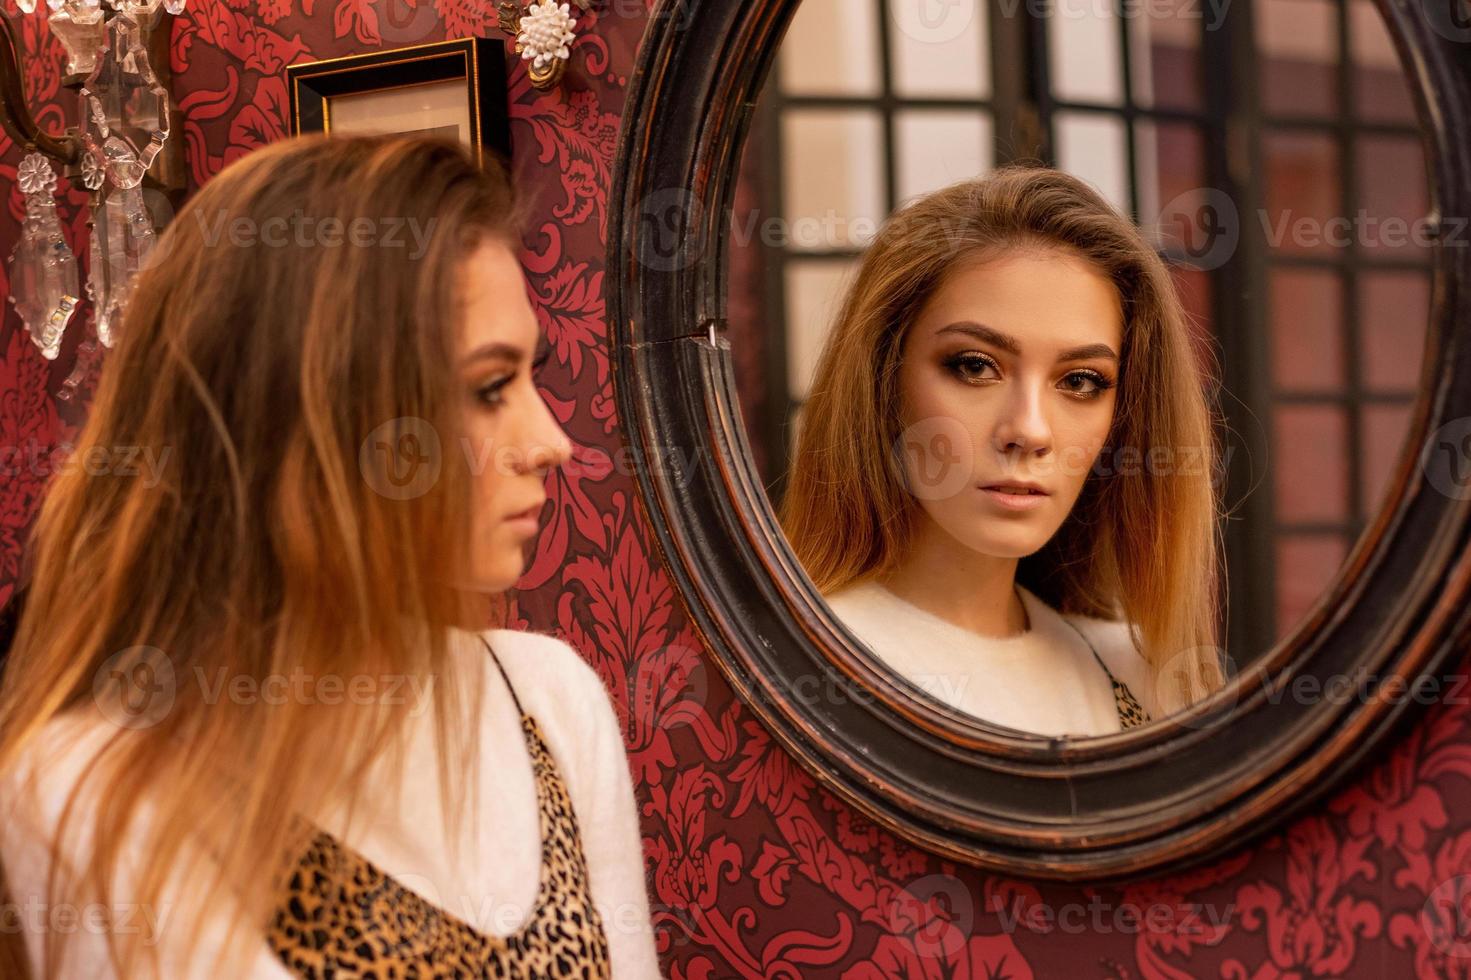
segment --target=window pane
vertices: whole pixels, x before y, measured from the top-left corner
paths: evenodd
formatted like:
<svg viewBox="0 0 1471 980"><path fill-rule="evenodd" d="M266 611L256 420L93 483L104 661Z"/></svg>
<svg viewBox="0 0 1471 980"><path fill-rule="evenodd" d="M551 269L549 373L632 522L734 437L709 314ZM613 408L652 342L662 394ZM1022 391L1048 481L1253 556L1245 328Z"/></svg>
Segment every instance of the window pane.
<svg viewBox="0 0 1471 980"><path fill-rule="evenodd" d="M1055 115L1058 168L1090 182L1125 215L1131 214L1125 128L1122 120L1109 114L1097 113L1060 112Z"/></svg>
<svg viewBox="0 0 1471 980"><path fill-rule="evenodd" d="M895 94L912 97L951 96L981 99L988 97L990 90L990 58L986 5L974 2L944 2L940 0L889 0L893 80ZM872 0L842 0L846 5L872 7Z"/></svg>
<svg viewBox="0 0 1471 980"><path fill-rule="evenodd" d="M820 250L860 247L867 243L886 211L881 117L876 110L791 110L782 119L783 143L783 189L790 248Z"/></svg>
<svg viewBox="0 0 1471 980"><path fill-rule="evenodd" d="M1340 170L1339 155L1334 141L1326 135L1304 131L1279 131L1268 134L1263 142L1266 184L1266 211L1261 217L1262 229L1270 246L1284 253L1330 255L1351 241L1340 214Z"/></svg>
<svg viewBox="0 0 1471 980"><path fill-rule="evenodd" d="M1298 625L1316 603L1339 572L1348 553L1347 543L1343 535L1331 534L1285 535L1278 540L1276 577L1277 599L1277 639L1285 637Z"/></svg>
<svg viewBox="0 0 1471 980"><path fill-rule="evenodd" d="M1372 391L1413 392L1418 388L1430 311L1430 284L1428 275L1415 272L1362 272L1359 279L1359 296L1360 370L1364 386Z"/></svg>
<svg viewBox="0 0 1471 980"><path fill-rule="evenodd" d="M1119 48L1120 30L1112 5L1089 0L1057 0L1049 6L1052 15L1045 21L1049 44L1050 70L1054 96L1059 100L1111 106L1121 105L1123 101L1122 64Z"/></svg>
<svg viewBox="0 0 1471 980"><path fill-rule="evenodd" d="M1350 48L1354 65L1353 86L1356 111L1362 119L1379 122L1415 122L1415 113L1407 79L1382 18L1370 0L1350 0Z"/></svg>
<svg viewBox="0 0 1471 980"><path fill-rule="evenodd" d="M1220 368L1211 306L1214 289L1212 274L1188 267L1175 265L1171 269L1179 292L1185 306L1191 328L1192 346L1196 354L1199 370L1214 376L1219 376Z"/></svg>
<svg viewBox="0 0 1471 980"><path fill-rule="evenodd" d="M802 0L780 48L779 67L782 90L791 94L880 95L881 85L876 7L868 0L856 3L850 0Z"/></svg>
<svg viewBox="0 0 1471 980"><path fill-rule="evenodd" d="M1272 375L1274 386L1280 390L1300 392L1334 392L1342 390L1345 380L1341 327L1343 312L1341 276L1333 271L1278 269L1270 273L1270 293L1267 328L1271 341Z"/></svg>
<svg viewBox="0 0 1471 980"><path fill-rule="evenodd" d="M1408 256L1428 248L1426 215L1429 209L1423 153L1417 138L1363 137L1357 141L1358 192L1360 208L1366 213L1358 236L1365 250L1375 254Z"/></svg>
<svg viewBox="0 0 1471 980"><path fill-rule="evenodd" d="M787 340L787 373L790 396L795 400L804 400L809 390L813 372L840 302L847 275L856 264L856 260L794 260L786 267L785 284L787 299L786 334Z"/></svg>
<svg viewBox="0 0 1471 980"><path fill-rule="evenodd" d="M1364 408L1361 426L1363 443L1361 447L1361 492L1365 510L1362 516L1371 517L1379 510L1388 487L1389 479L1397 465L1406 441L1414 406L1407 403L1403 405L1369 405Z"/></svg>
<svg viewBox="0 0 1471 980"><path fill-rule="evenodd" d="M1203 106L1200 43L1203 29L1218 29L1222 15L1212 11L1212 5L1191 0L1159 0L1150 6L1151 16L1137 16L1129 19L1131 68L1135 103L1143 107L1197 110Z"/></svg>
<svg viewBox="0 0 1471 980"><path fill-rule="evenodd" d="M1256 36L1261 69L1260 84L1262 109L1269 114L1325 116L1336 115L1339 110L1337 95L1338 33L1336 5L1325 0L1257 0L1254 7Z"/></svg>
<svg viewBox="0 0 1471 980"><path fill-rule="evenodd" d="M1148 234L1158 228L1160 218L1167 214L1178 214L1183 196L1206 186L1204 141L1200 128L1192 124L1159 122L1149 119L1140 119L1135 126L1138 195L1138 210L1143 228ZM1169 236L1171 229L1157 229Z"/></svg>
<svg viewBox="0 0 1471 980"><path fill-rule="evenodd" d="M1332 405L1317 406L1282 405L1275 410L1272 440L1272 454L1269 464L1273 476L1278 522L1334 522L1347 520L1348 479L1346 421L1343 409Z"/></svg>
<svg viewBox="0 0 1471 980"><path fill-rule="evenodd" d="M896 113L896 158L898 194L901 201L984 173L992 167L992 126L989 114L972 111L928 111L910 110Z"/></svg>

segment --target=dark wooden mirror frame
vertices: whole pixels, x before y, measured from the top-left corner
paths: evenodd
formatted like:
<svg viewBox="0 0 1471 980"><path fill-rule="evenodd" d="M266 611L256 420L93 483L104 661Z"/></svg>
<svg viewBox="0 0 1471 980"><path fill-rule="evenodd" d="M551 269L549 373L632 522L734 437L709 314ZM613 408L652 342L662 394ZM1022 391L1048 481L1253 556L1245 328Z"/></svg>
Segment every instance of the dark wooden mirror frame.
<svg viewBox="0 0 1471 980"><path fill-rule="evenodd" d="M1034 878L1100 882L1177 869L1239 845L1305 807L1364 764L1460 679L1458 653L1471 632L1471 500L1441 494L1427 480L1420 460L1441 426L1471 416L1471 247L1436 244L1432 312L1418 406L1383 509L1356 545L1338 579L1296 631L1215 696L1175 716L1131 732L1082 740L1011 735L925 697L890 673L834 620L784 541L748 451L724 329L727 232L737 165L755 101L799 0L664 0L654 9L630 86L610 203L609 308L616 399L652 531L695 625L733 688L779 740L820 781L876 821L932 851L981 867ZM1407 67L1421 121L1436 228L1464 229L1471 195L1471 30L1458 29L1448 0L1375 0ZM1352 683L1349 697L1294 696L1292 684Z"/></svg>

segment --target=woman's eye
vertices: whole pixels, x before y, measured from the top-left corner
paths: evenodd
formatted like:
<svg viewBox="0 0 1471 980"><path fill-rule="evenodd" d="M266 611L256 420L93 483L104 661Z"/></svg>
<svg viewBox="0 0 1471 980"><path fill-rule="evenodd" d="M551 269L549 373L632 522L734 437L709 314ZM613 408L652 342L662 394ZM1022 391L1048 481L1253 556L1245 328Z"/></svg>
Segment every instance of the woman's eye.
<svg viewBox="0 0 1471 980"><path fill-rule="evenodd" d="M975 353L962 353L947 359L945 363L950 370L963 380L970 381L983 380L982 376L988 368L994 368L995 364L989 357Z"/></svg>
<svg viewBox="0 0 1471 980"><path fill-rule="evenodd" d="M483 403L492 407L499 406L503 400L502 390L510 383L514 376L509 376L497 379L477 389L476 396Z"/></svg>
<svg viewBox="0 0 1471 980"><path fill-rule="evenodd" d="M1065 378L1064 383L1071 393L1092 397L1097 397L1114 385L1099 373L1088 371L1072 373Z"/></svg>

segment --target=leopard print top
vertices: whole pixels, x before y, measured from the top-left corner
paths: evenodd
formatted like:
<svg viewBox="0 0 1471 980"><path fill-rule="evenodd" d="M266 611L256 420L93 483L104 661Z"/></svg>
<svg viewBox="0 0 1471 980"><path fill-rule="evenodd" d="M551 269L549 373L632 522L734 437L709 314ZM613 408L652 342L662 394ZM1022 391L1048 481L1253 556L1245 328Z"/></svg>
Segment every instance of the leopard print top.
<svg viewBox="0 0 1471 980"><path fill-rule="evenodd" d="M1125 730L1142 726L1151 720L1149 715L1124 683L1110 675L1115 701L1121 724L1121 728Z"/></svg>
<svg viewBox="0 0 1471 980"><path fill-rule="evenodd" d="M1111 682L1116 708L1120 721L1122 731L1142 726L1152 720L1150 716L1126 685L1115 677L1104 662L1091 641L1076 625L1064 617L1064 621L1074 628L1085 641Z"/></svg>
<svg viewBox="0 0 1471 980"><path fill-rule="evenodd" d="M484 933L412 891L325 831L317 831L296 863L266 933L269 946L294 975L309 980L333 978L442 978L487 977L538 980L545 978L610 978L611 970L607 937L589 891L587 869L570 797L535 719L521 710L522 728L535 773L542 852L540 884L533 912L518 931L504 938Z"/></svg>

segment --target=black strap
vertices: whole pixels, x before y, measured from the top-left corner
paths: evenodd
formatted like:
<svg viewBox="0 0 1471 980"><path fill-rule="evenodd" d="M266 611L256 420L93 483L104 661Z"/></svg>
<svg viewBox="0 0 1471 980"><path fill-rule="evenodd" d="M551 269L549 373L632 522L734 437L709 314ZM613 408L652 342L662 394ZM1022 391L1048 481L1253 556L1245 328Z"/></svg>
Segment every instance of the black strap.
<svg viewBox="0 0 1471 980"><path fill-rule="evenodd" d="M1065 616L1060 617L1079 634L1087 645L1098 663L1112 683L1118 684L1117 680L1108 668L1092 643L1084 632L1074 623Z"/></svg>
<svg viewBox="0 0 1471 980"><path fill-rule="evenodd" d="M489 642L482 634L480 637L490 655L492 661L500 672L519 714L525 717L526 713L522 706L507 673Z"/></svg>
<svg viewBox="0 0 1471 980"><path fill-rule="evenodd" d="M1125 729L1137 726L1151 720L1148 712L1144 710L1128 687L1113 675L1086 634L1072 621L1064 616L1060 617L1080 635L1109 679L1115 696L1115 705L1122 725Z"/></svg>

